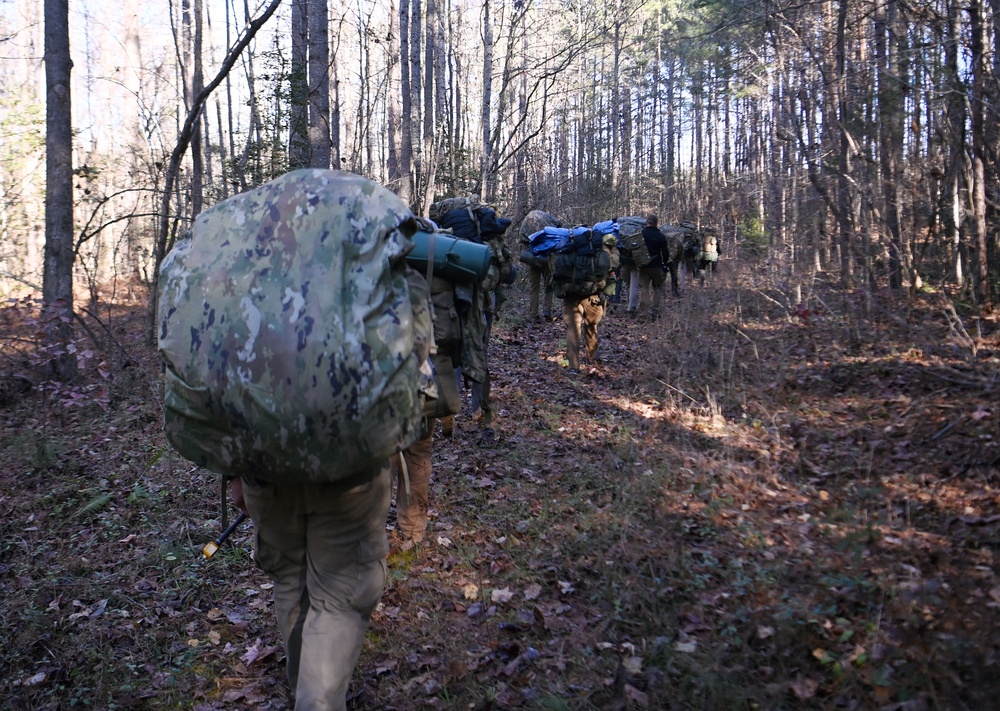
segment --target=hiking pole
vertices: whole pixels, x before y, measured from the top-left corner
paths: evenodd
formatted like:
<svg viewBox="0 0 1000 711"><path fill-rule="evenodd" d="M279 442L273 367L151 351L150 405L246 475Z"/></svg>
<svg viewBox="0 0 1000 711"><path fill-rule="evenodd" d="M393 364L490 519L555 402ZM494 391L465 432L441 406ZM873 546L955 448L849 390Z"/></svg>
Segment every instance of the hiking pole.
<svg viewBox="0 0 1000 711"><path fill-rule="evenodd" d="M206 559L210 558L214 555L224 542L247 517L245 513L241 512L237 518L213 541L205 545L203 549L203 554Z"/></svg>

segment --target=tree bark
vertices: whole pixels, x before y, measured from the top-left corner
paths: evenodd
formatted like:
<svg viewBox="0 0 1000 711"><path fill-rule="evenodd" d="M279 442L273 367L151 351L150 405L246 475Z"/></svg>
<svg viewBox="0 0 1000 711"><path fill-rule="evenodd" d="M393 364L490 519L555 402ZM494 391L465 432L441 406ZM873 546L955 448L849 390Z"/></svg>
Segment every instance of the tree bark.
<svg viewBox="0 0 1000 711"><path fill-rule="evenodd" d="M289 82L289 133L288 162L290 170L309 166L310 156L308 108L309 104L308 59L308 26L309 0L291 0L291 56Z"/></svg>
<svg viewBox="0 0 1000 711"><path fill-rule="evenodd" d="M884 221L889 240L889 281L891 289L900 289L902 285L902 267L903 243L900 224L898 187L902 157L902 116L901 97L903 82L899 72L899 61L896 50L897 42L895 16L895 0L890 0L887 5L877 8L875 19L876 43L876 58L878 70L878 126L884 209Z"/></svg>
<svg viewBox="0 0 1000 711"><path fill-rule="evenodd" d="M309 123L310 167L328 169L331 163L330 100L328 0L308 0L308 73L309 95Z"/></svg>
<svg viewBox="0 0 1000 711"><path fill-rule="evenodd" d="M411 74L410 59L410 0L400 0L399 19L400 57L400 91L401 99L399 173L400 180L398 194L405 203L411 204L413 191L412 177L413 173L412 158L412 100L413 96L410 78Z"/></svg>
<svg viewBox="0 0 1000 711"><path fill-rule="evenodd" d="M46 332L47 343L58 353L51 364L53 377L63 381L71 380L76 374L76 359L66 346L72 338L73 288L73 269L75 258L73 247L73 189L71 79L72 62L70 53L68 0L44 0L44 48L46 87L46 142L45 255L43 270L43 305L52 316L53 327Z"/></svg>
<svg viewBox="0 0 1000 711"><path fill-rule="evenodd" d="M985 166L987 162L985 128L986 83L989 70L988 49L985 22L985 8L982 0L971 0L968 6L970 20L971 42L972 95L970 104L972 151L972 189L970 197L970 218L975 255L977 296L980 306L991 306L992 300L988 263L988 236L986 214Z"/></svg>

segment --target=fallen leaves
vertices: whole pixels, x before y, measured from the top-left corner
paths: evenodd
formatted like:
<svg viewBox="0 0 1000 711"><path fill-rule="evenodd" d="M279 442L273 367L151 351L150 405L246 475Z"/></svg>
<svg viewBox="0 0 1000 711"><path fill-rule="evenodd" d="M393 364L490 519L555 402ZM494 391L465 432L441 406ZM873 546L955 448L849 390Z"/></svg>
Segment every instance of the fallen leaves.
<svg viewBox="0 0 1000 711"><path fill-rule="evenodd" d="M259 636L245 651L240 657L240 659L248 669L253 664L269 657L278 651L278 647L265 644Z"/></svg>

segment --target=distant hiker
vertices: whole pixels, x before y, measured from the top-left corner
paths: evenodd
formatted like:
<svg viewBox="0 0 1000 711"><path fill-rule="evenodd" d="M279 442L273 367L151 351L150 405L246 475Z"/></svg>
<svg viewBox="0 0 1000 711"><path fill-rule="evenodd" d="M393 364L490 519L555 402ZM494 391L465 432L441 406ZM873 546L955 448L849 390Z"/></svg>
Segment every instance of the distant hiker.
<svg viewBox="0 0 1000 711"><path fill-rule="evenodd" d="M616 294L618 301L626 303L626 313L633 315L638 307L639 293L639 270L649 263L649 255L642 237L642 232L646 224L646 218L639 216L620 217L615 220L619 226L620 244L620 267L617 282L617 290Z"/></svg>
<svg viewBox="0 0 1000 711"><path fill-rule="evenodd" d="M526 215L519 228L521 246L520 261L527 266L530 290L528 313L528 320L537 321L543 320L547 322L552 320L553 289L551 268L546 258L532 254L529 245L529 238L547 226L562 227L562 221L550 213L540 210L532 210ZM542 300L542 313L539 317L539 304Z"/></svg>
<svg viewBox="0 0 1000 711"><path fill-rule="evenodd" d="M584 279L574 282L558 280L559 265L557 260L556 286L563 299L563 318L566 329L567 359L569 373L579 373L581 340L585 349L588 362L592 365L597 363L598 339L598 325L604 316L608 298L615 293L617 271L620 266L620 257L616 245L616 235L609 234L592 239L597 243L591 258L597 279ZM585 255L576 257L579 266L581 259L587 259ZM577 266L576 273L583 271Z"/></svg>
<svg viewBox="0 0 1000 711"><path fill-rule="evenodd" d="M720 254L719 243L715 228L708 227L703 229L702 234L698 268L703 273L710 273L714 274L717 270L718 262ZM702 279L704 282L704 275Z"/></svg>
<svg viewBox="0 0 1000 711"><path fill-rule="evenodd" d="M700 256L701 250L701 240L697 231L687 231L683 238L682 247L682 260L689 281L697 278L701 278Z"/></svg>
<svg viewBox="0 0 1000 711"><path fill-rule="evenodd" d="M683 242L685 237L688 233L697 229L693 223L683 222L676 226L667 226L663 231L667 239L667 248L664 254L664 270L670 273L672 296L680 296L679 277L679 269L684 257L684 247Z"/></svg>
<svg viewBox="0 0 1000 711"><path fill-rule="evenodd" d="M651 291L651 299L648 306L648 319L654 320L658 318L661 305L662 293L665 283L664 270L669 267L670 261L669 247L667 237L658 227L658 216L654 213L648 213L646 220L646 226L642 231L642 237L651 260L643 267L639 269L638 287L639 291L635 308L630 311L635 314L647 315L643 310L644 297Z"/></svg>

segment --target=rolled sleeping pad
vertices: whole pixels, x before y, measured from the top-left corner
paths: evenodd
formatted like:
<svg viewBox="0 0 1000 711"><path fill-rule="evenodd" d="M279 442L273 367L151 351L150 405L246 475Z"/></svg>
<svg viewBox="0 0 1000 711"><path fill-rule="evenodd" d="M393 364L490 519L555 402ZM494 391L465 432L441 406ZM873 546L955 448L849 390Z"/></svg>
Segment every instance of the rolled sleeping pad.
<svg viewBox="0 0 1000 711"><path fill-rule="evenodd" d="M415 245L414 249L406 256L407 264L423 273L427 270L428 254L433 254L433 271L435 275L457 282L480 282L488 276L492 254L492 250L489 245L458 239L443 233L430 233L418 230L411 238ZM429 246L433 239L433 251Z"/></svg>

